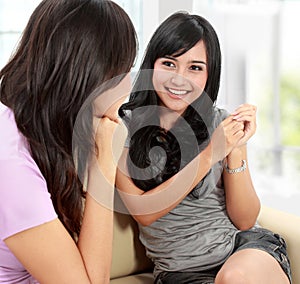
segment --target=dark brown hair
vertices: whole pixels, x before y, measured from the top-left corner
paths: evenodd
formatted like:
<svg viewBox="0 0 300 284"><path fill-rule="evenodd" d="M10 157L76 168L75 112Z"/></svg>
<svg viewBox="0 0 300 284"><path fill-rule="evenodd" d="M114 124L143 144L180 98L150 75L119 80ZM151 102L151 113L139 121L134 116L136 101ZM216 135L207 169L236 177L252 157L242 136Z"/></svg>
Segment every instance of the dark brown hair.
<svg viewBox="0 0 300 284"><path fill-rule="evenodd" d="M72 138L75 120L83 104L91 93L106 81L116 76L129 72L134 62L137 46L135 30L127 14L114 2L106 0L44 0L35 10L29 20L16 51L9 62L0 72L0 101L13 110L18 128L27 139L29 143L32 155L46 180L56 212L70 234L74 237L79 234L82 214L82 198L84 194L83 185L76 169L72 154ZM93 145L91 124L86 128L87 120L82 125L84 137ZM86 164L89 146L81 152L83 164ZM120 80L107 84L106 89L114 87ZM89 113L89 122L93 121L91 108ZM84 166L79 170L84 171Z"/></svg>
<svg viewBox="0 0 300 284"><path fill-rule="evenodd" d="M125 120L131 137L129 150L128 167L130 175L138 178L131 178L139 188L147 191L157 186L175 174L195 157L208 141L209 137L208 127L212 124L213 107L217 99L219 89L221 68L221 52L218 37L212 25L204 18L198 15L192 15L186 12L176 12L168 17L155 31L148 45L130 97L128 102L122 105L119 111L120 116ZM206 49L208 76L204 91L199 98L190 104L182 115L183 119L179 119L169 132L160 127L158 108L160 101L152 82L154 64L157 59L168 56L178 57L194 47L202 39ZM195 136L199 145L193 143ZM182 143L179 144L178 137Z"/></svg>

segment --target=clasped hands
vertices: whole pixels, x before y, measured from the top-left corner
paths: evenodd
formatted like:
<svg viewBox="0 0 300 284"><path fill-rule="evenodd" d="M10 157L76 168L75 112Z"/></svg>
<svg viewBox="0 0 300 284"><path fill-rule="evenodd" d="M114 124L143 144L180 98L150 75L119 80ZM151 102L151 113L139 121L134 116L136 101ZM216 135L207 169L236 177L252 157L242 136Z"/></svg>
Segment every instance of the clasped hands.
<svg viewBox="0 0 300 284"><path fill-rule="evenodd" d="M249 139L253 136L256 131L256 113L257 109L256 106L249 104L242 104L230 115L225 119L221 123L214 132L211 139L213 158L214 162L221 160L225 157L235 148L241 147L247 143Z"/></svg>

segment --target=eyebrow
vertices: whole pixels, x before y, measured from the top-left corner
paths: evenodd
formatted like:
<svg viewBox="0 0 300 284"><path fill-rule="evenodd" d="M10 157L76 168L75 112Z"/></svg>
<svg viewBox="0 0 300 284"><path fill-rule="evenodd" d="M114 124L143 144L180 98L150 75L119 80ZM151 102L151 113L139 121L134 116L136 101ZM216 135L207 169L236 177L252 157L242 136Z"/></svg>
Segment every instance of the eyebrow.
<svg viewBox="0 0 300 284"><path fill-rule="evenodd" d="M189 62L191 63L202 64L206 65L206 62L205 62L201 60L193 60ZM166 55L167 56L163 56L163 58L172 59L170 60L178 61L177 58L172 56Z"/></svg>

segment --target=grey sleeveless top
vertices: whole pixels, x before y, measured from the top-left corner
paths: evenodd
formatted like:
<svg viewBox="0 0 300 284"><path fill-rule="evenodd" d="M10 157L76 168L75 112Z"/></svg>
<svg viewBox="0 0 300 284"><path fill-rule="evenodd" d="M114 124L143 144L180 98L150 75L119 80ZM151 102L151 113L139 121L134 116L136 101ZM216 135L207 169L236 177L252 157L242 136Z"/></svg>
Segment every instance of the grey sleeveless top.
<svg viewBox="0 0 300 284"><path fill-rule="evenodd" d="M216 184L215 179L219 176L222 169L222 163L217 163L208 174L198 185L194 190L193 194L189 194L180 204L166 215L157 220L149 226L145 226L139 225L140 233L140 239L146 248L147 255L155 264L154 274L155 278L161 271L200 271L209 269L217 266L223 263L231 254L233 249L235 236L238 231L229 218L226 212L224 190L220 178Z"/></svg>
<svg viewBox="0 0 300 284"><path fill-rule="evenodd" d="M148 226L143 226L139 224L140 236L140 240L146 248L147 256L155 263L154 278L162 271L200 271L209 269L217 266L223 263L230 255L233 249L235 236L238 231L229 218L226 211L225 198L224 190L221 177L223 169L222 161L218 162L183 201L167 214ZM222 120L228 116L228 112L221 109L215 108L215 115L213 128L216 128ZM129 148L129 137L124 146Z"/></svg>

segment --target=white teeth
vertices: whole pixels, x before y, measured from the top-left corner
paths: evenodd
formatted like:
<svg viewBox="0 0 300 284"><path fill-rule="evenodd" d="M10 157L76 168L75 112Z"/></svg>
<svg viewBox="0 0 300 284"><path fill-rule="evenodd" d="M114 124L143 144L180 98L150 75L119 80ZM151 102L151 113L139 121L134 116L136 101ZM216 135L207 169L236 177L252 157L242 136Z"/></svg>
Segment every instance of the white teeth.
<svg viewBox="0 0 300 284"><path fill-rule="evenodd" d="M179 90L169 89L170 92L176 95L184 95L188 93L188 91L183 90Z"/></svg>

